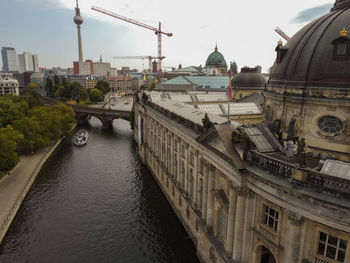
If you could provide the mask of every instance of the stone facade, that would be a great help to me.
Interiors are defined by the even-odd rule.
[[[327,178],[318,172],[307,171],[308,179],[296,177],[298,173],[303,171],[260,153],[248,151],[237,153],[234,146],[224,139],[227,123],[210,127],[200,127],[188,120],[178,117],[175,112],[170,112],[143,98],[135,104],[135,124],[134,133],[138,148],[139,156],[152,173],[170,204],[192,239],[196,247],[198,257],[201,262],[282,263],[325,263],[350,262],[350,207],[349,203],[350,185],[349,181],[333,182],[332,178],[327,177],[328,183],[323,185],[315,183],[316,178]],[[214,142],[219,147],[212,147]],[[330,185],[335,186],[329,191]]]

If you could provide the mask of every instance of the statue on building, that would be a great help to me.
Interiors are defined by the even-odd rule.
[[[232,131],[232,142],[234,145],[238,145],[241,149],[246,150],[250,150],[255,147],[255,144],[251,141],[249,137],[243,128],[239,127],[238,127],[236,131]]]
[[[210,120],[206,112],[205,115],[203,119],[202,120],[203,128],[203,132],[207,132],[209,130],[213,127],[214,127],[214,125]]]
[[[305,138],[301,137],[300,139],[299,137],[297,149],[297,153],[296,157],[298,162],[300,166],[300,167],[305,168],[307,165],[306,154],[307,156],[307,148],[305,140]]]

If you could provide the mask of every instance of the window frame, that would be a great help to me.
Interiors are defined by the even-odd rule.
[[[269,205],[265,203],[262,203],[261,219],[261,223],[262,225],[275,233],[277,233],[279,229],[280,225],[279,223],[280,217],[280,211]],[[272,210],[274,211],[274,215],[271,215],[270,212]],[[272,226],[269,225],[270,219],[272,220]],[[267,210],[266,212],[265,208],[266,206]],[[265,217],[266,215],[266,219],[265,221]],[[276,216],[277,214],[277,218]]]
[[[316,246],[315,254],[319,257],[320,257],[337,262],[344,263],[346,259],[348,246],[348,240],[343,239],[338,235],[334,235],[322,229],[321,228],[318,232]],[[328,247],[335,249],[335,254],[334,258],[331,257],[327,255],[328,249]],[[342,261],[338,260],[339,252],[340,251],[342,251],[344,257]],[[336,239],[336,245],[332,244],[330,244],[329,239],[330,241],[330,237]],[[345,248],[340,248],[340,244],[341,240],[345,242]],[[319,253],[320,248],[320,244],[323,244],[324,248],[323,249],[323,254]],[[321,240],[321,234],[323,234],[326,236],[325,240]]]

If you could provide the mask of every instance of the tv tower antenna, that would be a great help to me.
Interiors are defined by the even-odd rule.
[[[76,0],[76,6],[75,8],[76,14],[73,19],[75,24],[77,25],[78,39],[78,43],[79,57],[79,61],[83,61],[82,45],[81,34],[81,24],[83,23],[83,19],[81,15],[80,14],[80,9],[78,5],[78,0]]]

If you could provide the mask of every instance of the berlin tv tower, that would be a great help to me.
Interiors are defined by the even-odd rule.
[[[80,14],[80,9],[78,5],[78,0],[76,0],[76,9],[75,7],[76,15],[74,17],[74,22],[77,26],[78,37],[78,41],[79,57],[79,61],[82,62],[83,60],[82,49],[81,32],[81,26],[79,26],[83,23],[83,19],[81,15]]]

